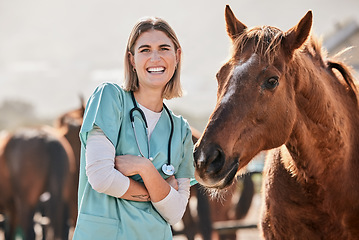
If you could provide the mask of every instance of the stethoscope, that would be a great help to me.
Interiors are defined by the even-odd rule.
[[[130,119],[134,134],[137,146],[142,157],[145,157],[141,150],[140,146],[138,142],[134,121],[134,117],[133,112],[137,110],[140,114],[145,124],[147,140],[148,154],[149,157],[150,155],[150,145],[148,137],[149,135],[148,126],[144,112],[137,106],[135,98],[133,93],[131,90],[131,95],[134,107],[130,110]],[[171,163],[171,144],[174,127],[173,126],[173,120],[171,115],[167,106],[163,103],[164,108],[166,111],[170,119],[171,125],[171,130],[168,142],[168,162],[164,164],[163,163],[162,169],[163,173],[169,176],[173,175],[175,170],[173,165]],[[153,161],[153,157],[150,157],[149,160]]]

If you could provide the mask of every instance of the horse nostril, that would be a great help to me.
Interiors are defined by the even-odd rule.
[[[213,149],[212,154],[209,155],[208,159],[207,168],[207,172],[211,174],[214,174],[218,172],[222,169],[225,162],[225,157],[223,152],[221,148],[219,147],[217,147]]]

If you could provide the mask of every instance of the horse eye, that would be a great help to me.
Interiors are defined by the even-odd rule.
[[[275,77],[271,77],[265,81],[265,88],[269,89],[273,89],[278,86],[279,83],[278,78],[276,75]]]

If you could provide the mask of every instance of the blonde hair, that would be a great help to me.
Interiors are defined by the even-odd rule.
[[[129,37],[126,49],[124,63],[124,74],[125,76],[123,88],[128,91],[137,91],[139,87],[138,79],[137,74],[133,69],[130,59],[129,54],[130,53],[134,56],[134,46],[138,38],[141,34],[150,30],[156,30],[164,32],[172,41],[175,48],[175,53],[179,49],[181,49],[181,47],[177,37],[174,31],[165,20],[157,17],[148,17],[140,19],[135,25]],[[178,61],[177,66],[173,75],[169,82],[166,85],[163,92],[162,97],[166,99],[169,99],[182,96],[182,89],[180,81],[181,58],[180,56]]]

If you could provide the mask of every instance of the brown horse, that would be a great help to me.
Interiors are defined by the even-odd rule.
[[[5,213],[6,219],[5,229],[6,239],[13,239],[15,234],[15,227],[17,226],[24,231],[23,234],[26,239],[30,239],[34,238],[33,224],[33,215],[35,211],[40,210],[42,214],[50,218],[50,224],[44,229],[51,229],[53,237],[45,232],[47,240],[51,238],[66,239],[69,231],[68,227],[75,225],[77,214],[77,190],[80,149],[80,143],[78,135],[82,122],[82,118],[84,111],[83,99],[81,97],[81,104],[80,108],[70,111],[60,116],[55,123],[55,128],[47,127],[19,130],[13,135],[9,134],[3,136],[0,142],[0,190],[1,194],[0,199],[0,212]],[[50,200],[39,205],[39,198],[42,193],[47,191],[50,193]],[[15,170],[16,164],[23,166],[20,170]],[[27,213],[25,217],[18,214],[19,211]]]
[[[5,212],[5,216],[9,225],[9,229],[5,231],[6,239],[14,239],[15,235],[21,234],[24,239],[35,239],[34,224],[34,214],[39,208],[40,196],[45,192],[50,193],[51,197],[42,207],[45,214],[50,220],[46,237],[57,239],[66,239],[68,234],[68,229],[66,230],[69,194],[67,187],[73,179],[71,177],[71,169],[74,170],[74,158],[71,148],[66,139],[61,137],[50,127],[43,128],[23,129],[17,131],[13,134],[9,134],[3,141],[0,156],[1,173],[0,178],[0,205]]]
[[[296,26],[285,32],[273,27],[267,26],[248,28],[235,17],[228,5],[225,14],[227,32],[232,41],[233,48],[231,58],[217,73],[218,86],[216,107],[195,150],[196,178],[201,184],[210,188],[222,189],[230,185],[237,173],[247,165],[256,154],[263,150],[273,149],[271,157],[266,159],[264,189],[263,197],[264,201],[262,221],[262,231],[265,239],[359,239],[359,118],[357,90],[351,73],[343,63],[327,59],[321,52],[321,44],[310,35],[312,20],[312,11],[307,13]]]
[[[77,194],[79,177],[80,161],[81,143],[79,138],[79,134],[83,119],[85,109],[85,105],[83,97],[80,97],[81,104],[79,108],[70,111],[63,114],[57,118],[54,125],[58,133],[62,136],[66,138],[72,149],[75,159],[75,167],[74,172],[75,176],[72,183],[68,187],[70,198],[69,197],[70,213],[70,225],[74,227],[76,223],[77,215]]]

